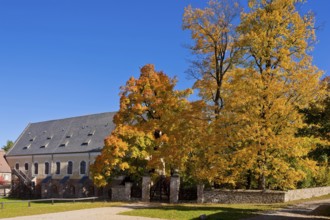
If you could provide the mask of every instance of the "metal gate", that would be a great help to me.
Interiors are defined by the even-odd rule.
[[[151,187],[150,194],[150,200],[152,201],[165,202],[169,202],[170,194],[170,177],[166,177],[162,175],[155,180],[155,184]]]

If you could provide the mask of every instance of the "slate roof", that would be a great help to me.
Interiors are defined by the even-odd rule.
[[[6,160],[5,159],[4,154],[5,156],[5,152],[2,150],[0,150],[0,173],[11,173],[11,170]]]
[[[51,154],[72,153],[101,151],[104,145],[104,138],[109,135],[114,128],[113,119],[115,112],[110,112],[108,113],[104,113],[68,118],[35,123],[30,123],[22,133],[6,156],[30,155],[47,154]]]

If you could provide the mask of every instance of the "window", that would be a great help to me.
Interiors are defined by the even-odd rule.
[[[48,175],[49,173],[49,169],[50,167],[48,162],[45,162],[45,174]]]
[[[55,172],[58,176],[60,173],[60,167],[61,163],[60,162],[56,162],[56,172]]]
[[[73,162],[69,161],[68,164],[67,170],[67,174],[72,174],[73,168]]]
[[[41,146],[39,147],[42,148],[46,148],[47,147],[49,143],[46,143]]]
[[[66,141],[64,142],[59,145],[59,147],[63,147],[67,146],[68,142],[69,141]]]
[[[29,149],[31,145],[30,143],[29,145],[28,145],[24,147],[23,146],[23,150]]]
[[[16,163],[15,166],[15,167],[18,171],[19,167],[19,163]]]
[[[86,174],[86,162],[85,161],[81,161],[80,166],[80,174]]]
[[[29,167],[29,164],[27,163],[25,163],[24,168],[25,166],[25,171],[27,171]]]
[[[37,175],[38,173],[38,163],[34,163],[34,174]]]
[[[88,146],[91,140],[89,139],[88,139],[82,143],[81,146]]]

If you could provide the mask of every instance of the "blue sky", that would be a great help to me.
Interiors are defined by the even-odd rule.
[[[154,63],[157,70],[162,70],[170,76],[177,76],[179,80],[177,88],[182,89],[192,86],[193,81],[187,79],[186,71],[189,65],[190,52],[183,46],[191,42],[189,32],[181,29],[184,6],[191,4],[198,7],[203,7],[206,1],[198,0],[130,0],[120,1],[98,0],[0,0],[0,74],[1,78],[0,95],[0,146],[4,145],[7,140],[16,140],[28,123],[89,114],[118,110],[119,96],[119,87],[124,84],[130,76],[138,76],[140,67],[148,63]],[[312,10],[316,13],[317,25],[322,27],[317,32],[319,42],[316,46],[313,53],[315,65],[329,74],[330,70],[329,42],[330,32],[330,17],[329,13],[330,1],[326,0],[312,0],[303,7],[303,10]]]

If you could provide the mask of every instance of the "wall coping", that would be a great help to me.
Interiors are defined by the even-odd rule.
[[[254,190],[238,189],[233,190],[227,189],[204,189],[204,192],[231,192],[236,193],[234,192],[245,193],[269,193],[280,194],[287,193],[287,191],[270,190]]]

